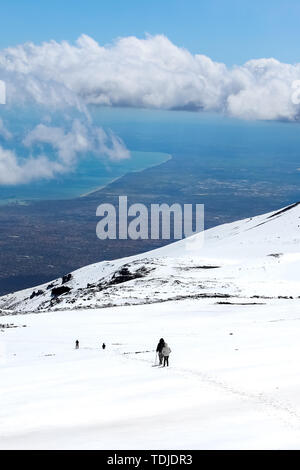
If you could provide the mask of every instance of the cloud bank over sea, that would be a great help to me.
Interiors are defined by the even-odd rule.
[[[50,179],[75,169],[81,156],[89,152],[100,158],[116,161],[131,157],[124,141],[112,131],[95,125],[88,110],[90,105],[212,112],[241,119],[298,121],[300,117],[300,64],[285,64],[273,58],[252,59],[244,64],[231,67],[200,54],[193,55],[189,51],[174,44],[164,35],[146,36],[142,39],[133,36],[120,38],[111,44],[103,46],[83,33],[75,43],[50,41],[38,45],[31,42],[0,50],[0,80],[5,86],[5,100],[2,100],[0,122],[0,185],[16,185],[42,179]],[[24,117],[24,131],[16,137],[25,150],[24,154],[14,147],[14,137],[7,114],[17,109],[27,110],[37,106],[43,110],[44,120],[30,128]],[[52,116],[58,113],[63,117],[59,125]],[[52,150],[51,159],[47,153],[49,146]],[[71,110],[76,110],[76,119]]]
[[[50,41],[39,45],[29,43],[0,50],[0,78],[7,82],[7,105],[30,101],[53,108],[62,108],[74,105],[83,112],[88,104],[99,105],[191,110],[213,111],[244,119],[283,120],[298,121],[300,114],[300,64],[284,64],[273,58],[264,58],[250,60],[244,64],[228,68],[225,64],[216,62],[204,55],[199,54],[193,55],[187,50],[175,45],[164,35],[146,36],[143,40],[133,36],[118,39],[112,44],[102,46],[89,36],[82,34],[75,43]]]

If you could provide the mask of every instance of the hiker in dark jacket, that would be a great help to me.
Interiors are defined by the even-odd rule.
[[[163,360],[163,356],[162,351],[165,345],[165,342],[163,338],[161,338],[157,346],[156,351],[158,353],[159,359],[159,364],[162,365]]]
[[[75,349],[79,349],[79,340],[76,340],[75,345]]]

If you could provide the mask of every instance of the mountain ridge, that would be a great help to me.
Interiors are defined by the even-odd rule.
[[[93,308],[158,302],[188,298],[214,297],[219,298],[261,298],[296,297],[300,296],[300,286],[298,282],[298,274],[300,267],[300,203],[296,202],[279,210],[215,227],[182,240],[148,252],[112,261],[105,261],[86,266],[52,282],[4,296],[0,298],[0,308],[4,313],[61,310],[79,308]]]

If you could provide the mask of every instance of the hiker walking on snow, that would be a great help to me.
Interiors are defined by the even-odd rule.
[[[75,349],[79,349],[79,340],[76,340],[75,345]]]
[[[158,353],[159,359],[159,365],[162,365],[163,361],[163,355],[162,351],[164,346],[165,346],[165,342],[163,338],[161,338],[157,346],[156,351]]]
[[[169,366],[169,355],[171,352],[171,350],[167,343],[165,343],[163,348],[162,351],[163,358],[164,362],[163,367],[167,366],[165,365]]]

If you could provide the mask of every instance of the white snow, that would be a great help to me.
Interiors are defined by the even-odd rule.
[[[199,241],[185,249],[186,240],[147,254],[116,261],[96,264],[76,271],[68,284],[72,291],[63,295],[59,303],[50,306],[51,290],[29,300],[30,293],[46,286],[17,293],[0,299],[0,307],[4,309],[0,322],[12,324],[18,328],[0,328],[1,405],[0,410],[0,449],[300,449],[300,352],[299,331],[300,311],[299,284],[300,252],[299,205],[272,217],[268,214],[214,228],[206,232],[204,247]],[[160,337],[164,337],[172,349],[169,368],[153,367],[156,345]],[[117,284],[108,284],[125,264],[132,274],[146,268],[143,276]],[[88,288],[86,283],[100,283],[103,288]],[[80,339],[80,350],[74,349],[76,339]],[[105,351],[100,348],[103,341],[108,345]],[[204,266],[221,266],[207,270]]]
[[[300,301],[283,300],[269,301],[268,305],[235,306],[231,305],[218,305],[212,300],[203,299],[196,301],[167,302],[157,305],[136,306],[94,310],[43,313],[9,317],[15,325],[27,324],[26,328],[8,329],[1,333],[1,341],[6,350],[1,369],[0,449],[130,449],[135,448],[148,449],[298,449],[300,440],[300,382],[299,365],[300,347],[298,331]],[[153,367],[155,352],[134,354],[135,351],[154,350],[160,335],[168,341],[172,349],[169,368]],[[74,350],[74,341],[80,339],[80,350]],[[108,345],[104,352],[100,346],[104,340]]]

